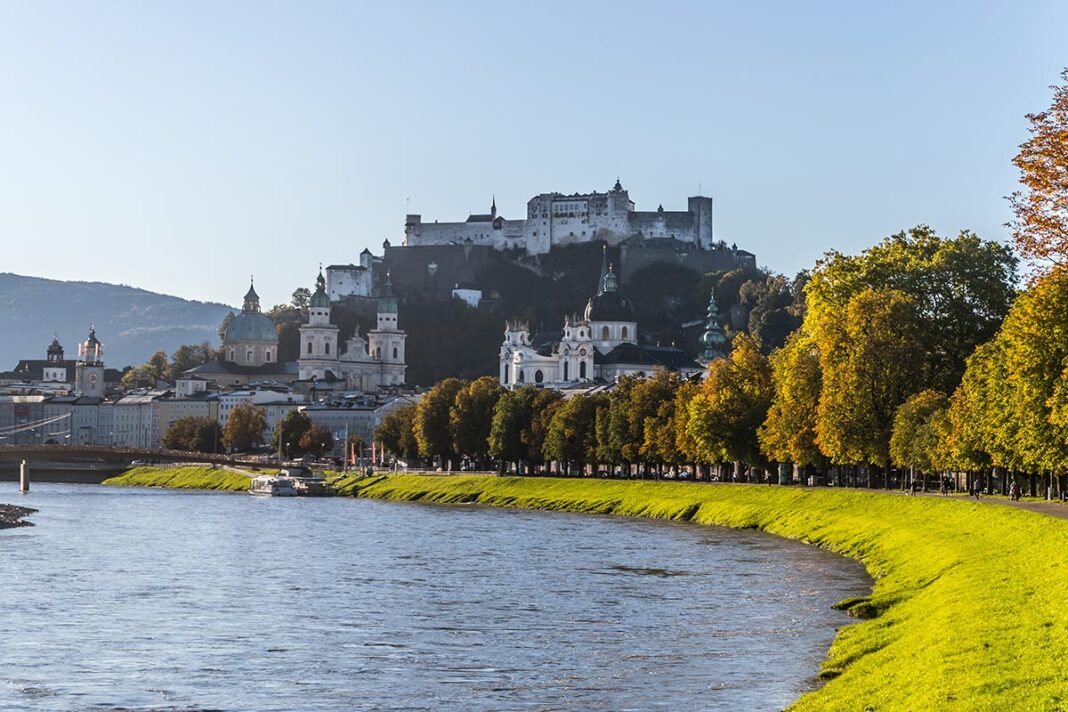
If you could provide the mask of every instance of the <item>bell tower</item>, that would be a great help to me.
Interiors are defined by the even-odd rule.
[[[83,396],[94,397],[103,397],[105,390],[103,356],[103,348],[95,333],[95,326],[91,325],[88,338],[78,346],[78,358],[75,368],[75,392]]]

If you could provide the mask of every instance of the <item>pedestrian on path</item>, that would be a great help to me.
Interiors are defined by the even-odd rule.
[[[1021,488],[1018,482],[1014,479],[1011,484],[1009,492],[1011,501],[1019,501],[1021,496]]]

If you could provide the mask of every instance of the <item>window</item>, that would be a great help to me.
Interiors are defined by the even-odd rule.
[[[525,382],[525,373],[522,369],[518,373],[518,381],[521,383]]]
[[[265,356],[266,362],[270,362],[272,358],[272,354],[270,350],[267,350]]]
[[[250,364],[253,360],[253,352],[250,348],[246,353],[246,361]]]
[[[567,382],[569,375],[569,364],[565,361],[563,365],[563,380]]]
[[[325,348],[325,354],[329,355],[330,353],[330,343],[326,342],[324,346]]]
[[[587,365],[585,361],[581,361],[579,365],[579,376],[582,380],[587,378]]]
[[[307,344],[307,354],[312,354],[312,343],[310,340]]]
[[[396,359],[398,358],[398,352],[399,354],[398,348],[394,345],[393,352],[393,358]]]
[[[236,361],[236,354],[234,349],[230,349],[229,354],[229,361],[233,362]]]
[[[375,356],[376,359],[381,359],[381,349],[380,347],[376,347],[376,351]]]
[[[510,380],[510,366],[506,364],[504,367],[504,376],[503,381],[507,384]]]
[[[609,327],[605,325],[602,329],[602,340],[608,340],[610,337]]]
[[[623,326],[621,336],[622,334],[622,339],[624,340],[628,339],[628,328],[625,326]]]
[[[542,370],[539,369],[534,372],[534,381],[539,384],[543,382],[544,376]]]

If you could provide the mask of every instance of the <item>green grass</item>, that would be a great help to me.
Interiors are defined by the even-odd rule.
[[[686,520],[700,524],[759,529],[822,547],[863,562],[875,580],[872,596],[843,601],[840,606],[862,621],[840,629],[821,672],[827,684],[797,700],[792,710],[1068,710],[1068,521],[1016,509],[970,501],[843,490],[808,490],[776,487],[465,476],[396,476],[349,483],[352,494],[371,498],[444,503],[461,503]]]
[[[137,466],[118,476],[104,480],[103,485],[122,486],[154,487],[232,491],[247,491],[249,487],[250,477],[223,469],[204,466],[169,467]]]

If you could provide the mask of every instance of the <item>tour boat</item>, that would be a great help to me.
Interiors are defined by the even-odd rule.
[[[255,496],[267,496],[274,497],[297,496],[298,492],[295,484],[295,480],[289,477],[283,476],[264,475],[253,478],[250,484],[249,493]]]

